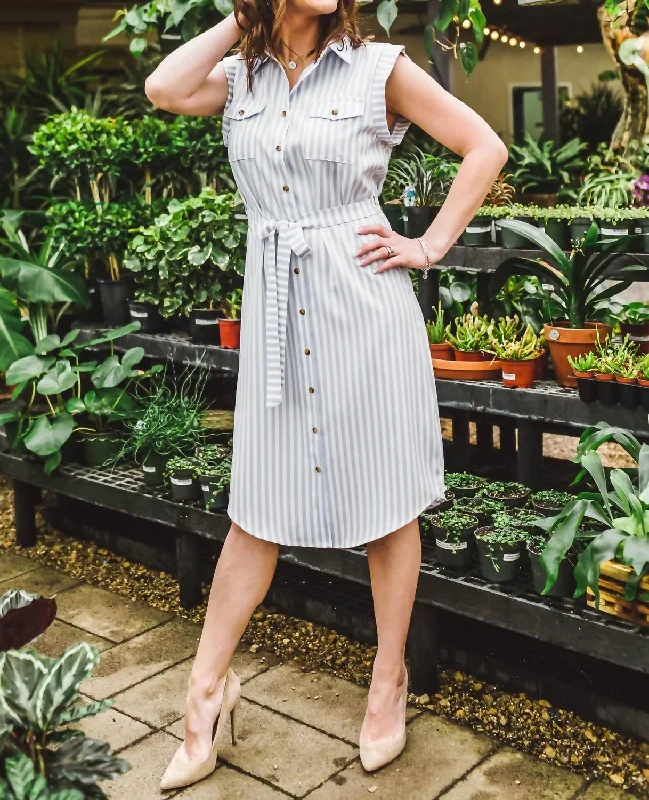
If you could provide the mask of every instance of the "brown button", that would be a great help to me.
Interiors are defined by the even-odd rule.
[[[282,191],[288,192],[289,190],[289,186],[287,185],[283,185],[282,189],[284,190]]]
[[[281,151],[281,146],[279,145],[277,145],[275,149],[278,151]]]
[[[299,312],[301,315],[305,315],[305,308],[304,310],[303,308],[299,310]]]
[[[336,109],[332,109],[332,115],[338,115],[338,110]]]
[[[240,109],[239,111],[239,115],[243,115],[244,113],[244,109]]]
[[[316,390],[312,387],[309,387],[309,391],[310,393],[314,393],[315,391]]]
[[[317,427],[313,427],[312,430],[314,434],[317,434],[318,433],[318,429]]]
[[[316,472],[320,473],[322,470],[320,466],[316,466],[315,469]]]
[[[284,109],[281,113],[282,116],[285,117],[286,117],[287,113],[286,109],[285,111]]]
[[[304,352],[306,355],[310,355],[310,349],[308,348],[307,347],[304,351]]]
[[[299,275],[300,271],[299,267],[295,267],[294,269],[294,273]]]

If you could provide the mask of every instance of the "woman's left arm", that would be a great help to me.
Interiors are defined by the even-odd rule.
[[[444,89],[410,58],[398,57],[386,85],[386,104],[389,118],[401,115],[417,125],[443,145],[462,157],[462,163],[440,211],[424,235],[431,264],[438,262],[456,241],[476,212],[508,158],[507,148],[490,126],[473,110]],[[357,233],[375,233],[379,238],[373,242],[364,243],[358,251],[362,267],[385,257],[385,250],[380,250],[388,243],[396,253],[375,271],[380,272],[395,266],[424,267],[425,260],[421,246],[416,240],[400,236],[380,226],[363,226]]]

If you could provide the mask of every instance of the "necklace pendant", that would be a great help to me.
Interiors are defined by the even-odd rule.
[[[293,60],[292,59],[288,61],[288,65],[289,69],[293,70],[296,69],[297,65],[297,63]]]

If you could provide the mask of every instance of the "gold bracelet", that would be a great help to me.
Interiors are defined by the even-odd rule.
[[[424,243],[424,236],[417,238],[417,240],[422,248],[425,258],[425,264],[423,277],[425,280],[428,276],[428,272],[431,266],[428,251]]]

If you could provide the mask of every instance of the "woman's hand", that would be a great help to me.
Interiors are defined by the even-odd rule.
[[[392,268],[401,267],[420,269],[425,269],[426,263],[423,248],[418,240],[402,236],[382,225],[366,225],[357,230],[357,234],[376,234],[376,239],[362,244],[356,255],[359,259],[359,265],[363,267],[368,266],[376,261],[385,260],[380,266],[374,268],[373,272],[380,273]],[[428,253],[430,266],[435,265],[445,254],[448,249],[440,246],[426,237],[422,237]],[[391,248],[393,253],[391,256],[387,248]]]

